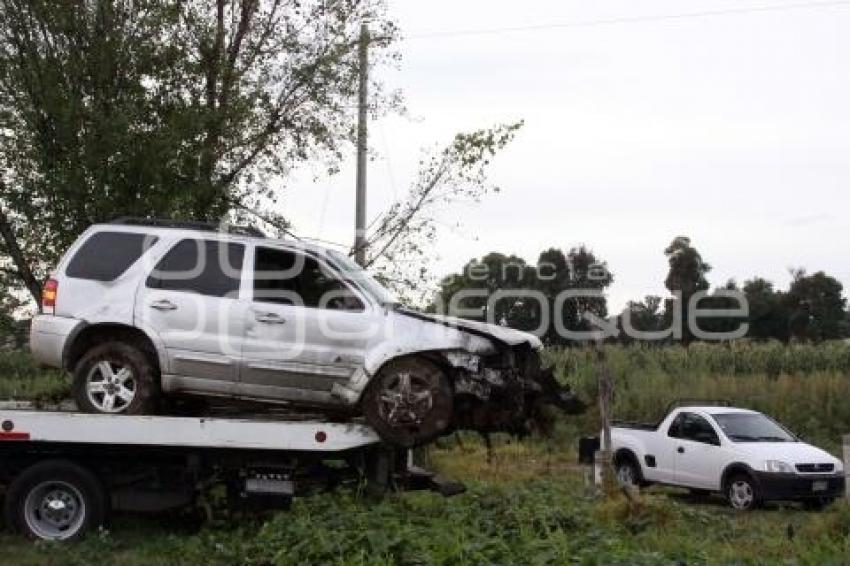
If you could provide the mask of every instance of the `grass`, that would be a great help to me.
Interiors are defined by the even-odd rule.
[[[431,462],[444,476],[467,482],[469,492],[447,500],[429,492],[392,495],[378,502],[358,497],[356,493],[336,492],[297,500],[290,511],[254,516],[198,527],[174,517],[116,517],[112,530],[71,545],[31,543],[9,534],[0,535],[0,564],[72,564],[119,563],[128,565],[187,564],[354,564],[690,564],[735,563],[844,564],[850,549],[850,507],[842,500],[823,512],[808,512],[791,505],[776,505],[747,514],[732,513],[719,498],[696,502],[677,490],[652,488],[633,501],[620,497],[601,499],[587,483],[587,471],[575,464],[575,439],[598,428],[594,408],[585,415],[560,421],[553,437],[518,440],[498,435],[490,452],[478,436],[467,434],[443,438],[428,451]],[[850,361],[845,345],[799,346],[786,350],[774,344],[655,349],[608,347],[608,361],[617,384],[616,413],[619,418],[654,420],[667,402],[678,396],[728,397],[740,404],[761,408],[816,441],[836,451],[841,433],[850,432]],[[0,395],[51,397],[67,390],[67,381],[56,373],[36,371],[21,354],[0,357]],[[575,384],[584,399],[595,397],[595,370],[588,352],[576,349],[547,353],[561,377]]]
[[[66,398],[70,395],[70,378],[65,374],[56,370],[39,368],[32,359],[28,352],[22,351],[6,351],[0,353],[0,400],[27,400],[42,403],[54,403]]]
[[[112,530],[71,545],[31,543],[6,535],[0,536],[0,564],[66,564],[119,563],[123,565],[194,564],[275,564],[286,565],[319,564],[359,565],[368,564],[662,564],[759,563],[841,564],[850,549],[850,508],[842,501],[823,513],[807,512],[791,506],[777,506],[745,514],[735,514],[718,499],[696,502],[673,490],[653,489],[631,502],[622,497],[601,500],[586,484],[582,473],[558,455],[553,466],[532,465],[536,477],[529,477],[529,458],[537,457],[540,446],[519,448],[515,445],[497,447],[500,459],[488,465],[482,446],[469,440],[465,446],[432,450],[432,458],[443,471],[450,471],[468,482],[469,492],[447,500],[433,493],[408,493],[386,497],[378,502],[358,497],[354,492],[339,492],[298,500],[290,511],[254,517],[193,530],[175,519],[119,517]]]

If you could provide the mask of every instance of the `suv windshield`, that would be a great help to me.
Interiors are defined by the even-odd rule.
[[[391,292],[384,287],[371,275],[352,259],[344,254],[331,250],[327,250],[326,253],[331,263],[336,266],[344,277],[354,282],[364,289],[367,293],[381,304],[385,305],[390,304],[397,304],[398,300]]]
[[[723,413],[711,415],[726,435],[732,442],[795,442],[796,438],[783,427],[765,415],[758,413]]]

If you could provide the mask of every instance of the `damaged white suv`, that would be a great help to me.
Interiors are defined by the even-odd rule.
[[[130,219],[91,226],[67,252],[44,287],[42,311],[32,322],[31,349],[38,362],[74,373],[74,395],[81,411],[146,415],[157,410],[163,394],[186,394],[246,399],[364,416],[384,439],[403,446],[419,445],[455,429],[524,432],[545,404],[553,404],[568,412],[579,412],[583,405],[539,363],[540,341],[532,335],[503,327],[419,313],[399,306],[385,288],[342,253],[298,241],[270,239],[249,230],[221,231],[209,226],[178,222]]]

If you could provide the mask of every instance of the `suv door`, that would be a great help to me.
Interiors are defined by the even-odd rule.
[[[321,260],[303,251],[257,245],[253,254],[250,307],[246,317],[243,362],[238,390],[243,396],[325,403],[342,401],[331,395],[334,384],[347,384],[363,366],[368,343],[380,333],[382,315],[368,300]]]
[[[689,412],[682,412],[677,418],[677,436],[673,439],[676,449],[675,484],[684,486],[703,489],[718,489],[721,475],[724,464],[723,450],[718,433],[707,419],[697,413]],[[673,431],[671,426],[671,437]]]
[[[245,244],[211,239],[185,238],[177,242],[160,260],[139,287],[135,308],[136,320],[158,334],[165,346],[169,365],[163,376],[163,386],[166,391],[181,390],[226,394],[231,394],[238,377],[238,366],[244,329],[245,302],[239,300],[242,267],[245,253]]]

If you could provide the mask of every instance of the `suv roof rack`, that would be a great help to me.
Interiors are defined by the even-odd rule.
[[[138,217],[119,217],[107,223],[109,224],[139,226],[152,226],[166,228],[174,228],[196,230],[210,232],[220,232],[262,238],[268,237],[262,230],[252,226],[230,225],[211,222],[180,220],[164,218]]]
[[[676,408],[684,407],[707,406],[732,407],[733,405],[732,401],[727,399],[712,399],[690,398],[681,398],[673,401],[668,405],[665,414],[669,414],[669,412]]]

